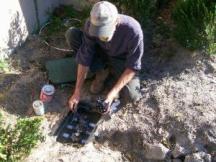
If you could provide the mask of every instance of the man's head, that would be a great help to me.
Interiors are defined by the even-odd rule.
[[[93,7],[90,14],[90,23],[89,34],[92,36],[98,37],[101,41],[103,41],[107,42],[111,40],[113,36],[115,31],[118,18],[118,11],[116,7],[112,3],[105,1],[101,1],[97,3],[93,6]]]

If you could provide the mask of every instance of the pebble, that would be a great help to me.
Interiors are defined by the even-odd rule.
[[[211,162],[211,155],[204,152],[200,152],[196,153],[189,155],[186,156],[184,162]]]

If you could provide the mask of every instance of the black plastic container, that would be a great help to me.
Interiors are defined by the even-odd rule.
[[[60,125],[55,134],[57,136],[56,140],[59,142],[64,143],[71,143],[77,146],[81,146],[87,143],[93,139],[93,136],[97,126],[101,120],[101,113],[96,111],[93,111],[93,107],[91,105],[84,102],[79,102],[77,110],[74,114],[73,112],[69,112]]]

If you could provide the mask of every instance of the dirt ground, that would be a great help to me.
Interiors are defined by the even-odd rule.
[[[136,105],[129,104],[116,114],[113,115],[111,120],[106,121],[99,125],[97,132],[98,136],[97,140],[83,147],[78,149],[68,145],[63,145],[55,141],[54,133],[63,116],[67,113],[67,101],[72,92],[74,84],[63,86],[56,86],[56,92],[54,98],[50,104],[46,105],[46,115],[44,116],[43,131],[47,139],[38,146],[26,160],[26,162],[35,161],[39,162],[58,161],[117,161],[147,161],[142,151],[145,143],[162,143],[172,150],[176,144],[180,144],[190,152],[196,152],[202,150],[206,151],[214,156],[216,143],[216,86],[216,58],[206,56],[200,53],[188,51],[177,45],[171,40],[167,40],[158,47],[153,43],[146,43],[146,48],[143,60],[143,69],[141,75],[143,99]],[[31,36],[25,45],[16,51],[12,58],[12,66],[15,72],[10,74],[1,74],[1,106],[4,111],[8,113],[8,118],[16,116],[33,116],[32,106],[32,102],[39,97],[40,90],[43,84],[48,82],[44,65],[47,60],[63,57],[69,53],[60,52],[50,48],[43,44],[37,36]],[[83,98],[89,99],[88,88],[90,81],[86,85],[86,92]]]
[[[111,120],[105,121],[97,128],[96,132],[97,136],[96,140],[81,148],[76,148],[70,145],[64,145],[55,141],[54,133],[63,116],[68,112],[67,103],[68,99],[72,93],[75,84],[63,85],[55,85],[56,92],[51,103],[46,105],[46,111],[42,128],[42,132],[46,136],[46,140],[38,145],[24,162],[68,162],[72,161],[77,162],[119,162],[123,161],[150,162],[157,162],[157,161],[145,159],[144,148],[145,143],[161,143],[168,148],[172,152],[177,144],[185,149],[188,154],[201,151],[208,153],[212,156],[212,159],[216,159],[216,71],[216,56],[207,56],[197,51],[190,51],[183,48],[171,39],[164,39],[159,41],[160,43],[154,39],[157,35],[148,34],[148,29],[145,30],[145,53],[143,59],[143,67],[141,73],[141,84],[142,98],[136,105],[130,104],[124,107],[117,113],[112,116]],[[6,74],[0,74],[0,107],[8,117],[8,123],[12,122],[18,117],[33,116],[35,115],[32,109],[32,102],[39,98],[39,94],[42,86],[48,82],[45,66],[45,61],[64,57],[70,53],[56,50],[49,47],[44,44],[37,35],[32,35],[23,46],[19,48],[11,58],[11,72]],[[88,89],[91,81],[86,82],[83,98],[88,99],[97,97],[89,94]],[[165,162],[174,158],[171,154]]]

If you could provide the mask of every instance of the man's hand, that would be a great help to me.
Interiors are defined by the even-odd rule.
[[[111,105],[114,99],[116,98],[117,94],[116,92],[111,90],[108,94],[106,100],[104,102],[108,104],[107,107],[107,112],[106,110],[105,115],[106,113],[110,113],[111,109],[110,111],[111,107]]]
[[[77,80],[76,84],[75,89],[72,96],[70,98],[68,104],[69,102],[69,107],[71,111],[75,111],[76,109],[76,107],[79,102],[80,98],[80,94],[82,86],[86,77],[88,71],[88,67],[84,66],[80,64],[78,65]]]
[[[127,68],[126,70],[125,68],[125,70],[120,77],[117,82],[108,94],[106,99],[105,102],[108,103],[108,107],[106,113],[110,112],[110,108],[112,107],[110,107],[113,101],[123,87],[135,76],[135,71]]]
[[[74,112],[76,109],[80,99],[80,94],[78,93],[74,93],[70,98],[68,104],[69,102],[69,109]]]

